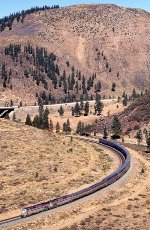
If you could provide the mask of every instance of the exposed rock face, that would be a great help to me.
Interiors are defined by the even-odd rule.
[[[29,43],[35,46],[44,46],[49,52],[53,52],[57,55],[57,60],[60,66],[61,73],[65,68],[67,72],[66,61],[67,61],[77,69],[81,70],[85,77],[88,78],[93,73],[97,73],[97,80],[100,80],[102,84],[102,95],[120,95],[123,91],[130,92],[135,88],[142,91],[150,81],[150,14],[142,10],[123,8],[113,5],[101,5],[82,5],[52,10],[47,10],[39,12],[26,16],[23,24],[20,22],[14,22],[13,25],[12,30],[5,29],[0,35],[0,47],[5,46],[11,43],[18,43],[25,44]],[[30,82],[29,93],[34,102],[35,98],[31,89],[36,86]],[[111,91],[112,83],[116,83],[116,91],[115,93]],[[26,86],[19,94],[25,95]],[[18,95],[14,89],[13,93],[15,98]],[[58,89],[56,89],[55,93],[57,96]],[[94,93],[94,89],[92,89],[90,93]],[[0,62],[2,62],[3,58],[2,56]],[[6,95],[4,96],[8,99]]]

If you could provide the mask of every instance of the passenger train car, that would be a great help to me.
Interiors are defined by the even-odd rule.
[[[91,194],[115,182],[127,172],[130,166],[130,162],[131,160],[130,155],[127,150],[122,146],[117,143],[113,142],[110,140],[100,138],[99,141],[100,144],[103,144],[114,149],[118,151],[118,153],[122,160],[122,166],[113,173],[105,178],[101,181],[87,188],[81,190],[77,192],[60,197],[43,203],[27,207],[21,210],[21,217],[25,217],[44,211],[69,203],[75,200],[79,199],[83,197]]]

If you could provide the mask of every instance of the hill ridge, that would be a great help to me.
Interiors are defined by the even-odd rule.
[[[114,5],[101,4],[97,5],[93,5],[73,6],[51,10],[40,11],[26,16],[23,23],[15,21],[11,30],[5,29],[0,35],[1,48],[7,46],[11,43],[19,43],[26,46],[29,42],[34,47],[43,45],[49,53],[53,52],[58,58],[59,67],[67,71],[66,62],[70,62],[70,66],[74,65],[75,69],[81,70],[87,80],[95,72],[97,76],[97,80],[102,83],[101,92],[102,90],[102,96],[115,97],[121,94],[125,90],[131,92],[135,88],[139,91],[145,90],[149,82],[150,49],[150,14],[142,10],[128,8],[124,8]],[[115,91],[111,90],[113,82],[117,85]],[[0,64],[3,65],[3,56],[1,56]],[[94,89],[89,93],[94,95]],[[1,92],[6,90],[1,88]],[[56,94],[58,94],[58,90],[56,90]]]

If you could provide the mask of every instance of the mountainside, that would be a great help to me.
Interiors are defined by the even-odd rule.
[[[126,129],[130,127],[130,128],[137,129],[138,129],[140,125],[146,124],[150,123],[150,90],[145,94],[139,99],[138,99],[129,106],[124,112],[120,114],[120,117],[122,121],[122,124],[125,124],[126,128]]]
[[[150,14],[142,10],[123,8],[112,5],[100,5],[82,5],[64,8],[48,9],[43,10],[26,15],[24,19],[14,20],[11,28],[6,27],[0,34],[0,46],[1,50],[0,59],[0,76],[2,76],[2,67],[5,61],[7,72],[7,78],[4,84],[4,75],[0,81],[1,104],[12,100],[17,103],[22,102],[28,104],[33,104],[38,100],[37,94],[46,94],[46,98],[50,96],[49,104],[51,101],[51,97],[55,97],[52,101],[66,97],[65,101],[73,100],[76,94],[77,99],[82,93],[88,98],[96,92],[102,91],[102,96],[114,96],[121,95],[123,91],[130,92],[135,88],[140,91],[144,89],[149,84],[150,76]],[[10,43],[17,45],[21,43],[21,49],[14,58],[9,52],[6,55],[5,47],[10,47]],[[46,57],[37,65],[36,46],[41,47],[45,47]],[[47,57],[53,53],[55,57],[54,63],[55,67],[48,75],[48,68],[44,66],[49,64]],[[24,45],[29,47],[29,43],[36,52],[24,51]],[[37,78],[32,73],[33,70],[37,72],[40,79],[40,84],[36,83]],[[8,74],[11,68],[12,74],[9,80]],[[66,79],[63,78],[64,69],[66,74]],[[23,73],[28,72],[28,76]]]

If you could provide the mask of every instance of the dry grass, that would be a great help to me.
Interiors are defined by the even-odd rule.
[[[73,139],[72,143],[69,137],[51,135],[48,131],[44,131],[30,127],[21,124],[3,120],[0,120],[0,129],[1,133],[0,140],[0,206],[1,206],[0,211],[1,213],[12,210],[15,210],[21,207],[56,197],[74,190],[75,191],[80,187],[85,186],[98,180],[105,175],[103,167],[104,163],[107,169],[110,168],[111,162],[108,156],[101,151],[90,145]]]
[[[119,182],[106,191],[102,191],[99,195],[96,195],[91,198],[81,202],[77,204],[72,204],[72,207],[67,207],[60,211],[56,211],[45,217],[40,218],[34,221],[20,225],[14,227],[14,230],[41,230],[39,229],[48,230],[130,230],[134,229],[139,230],[149,230],[150,222],[150,181],[148,176],[150,168],[150,162],[143,156],[142,156],[135,151],[131,149],[129,149],[133,159],[134,163],[134,168],[130,172],[127,177],[123,179]],[[145,173],[141,175],[140,170],[144,165],[145,169]],[[12,228],[7,228],[9,230]]]

